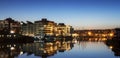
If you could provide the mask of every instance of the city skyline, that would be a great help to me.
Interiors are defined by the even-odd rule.
[[[54,0],[0,0],[0,10],[1,8],[0,15],[0,20],[6,19],[6,18],[10,17],[16,20],[21,21],[31,21],[33,22],[37,20],[41,20],[41,18],[47,18],[49,20],[54,21],[58,23],[64,23],[72,26],[76,29],[106,29],[120,27],[120,22],[119,24],[120,18],[120,14],[119,16],[120,11],[120,7],[119,0],[56,0],[58,1]]]

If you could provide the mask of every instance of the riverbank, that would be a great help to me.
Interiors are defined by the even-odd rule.
[[[109,48],[113,51],[115,56],[120,56],[120,42],[119,38],[112,38],[114,39],[108,40],[106,41],[106,45],[110,47]]]
[[[34,42],[34,38],[33,37],[25,36],[20,36],[18,37],[4,37],[0,38],[0,43],[27,43]]]

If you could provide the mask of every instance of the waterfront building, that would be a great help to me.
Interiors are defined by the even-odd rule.
[[[0,20],[0,30],[4,30],[3,31],[5,30],[9,32],[9,33],[13,32],[19,34],[20,34],[20,30],[21,32],[20,28],[21,24],[20,26],[20,22],[16,21],[11,18],[7,18],[4,20]]]
[[[46,36],[54,36],[54,30],[56,26],[56,23],[54,21],[50,21],[45,18],[43,18],[43,19],[39,21],[35,21],[34,24],[35,31],[34,29],[35,35]]]
[[[27,23],[22,22],[22,26],[21,24],[22,28],[21,27],[22,30],[22,35],[30,36],[34,36],[34,24],[32,22],[28,21],[27,22]]]
[[[29,21],[30,22],[24,23],[22,25],[22,34],[28,36],[37,36],[43,38],[45,36],[62,36],[60,35],[67,36],[71,36],[71,35],[73,31],[73,30],[72,26],[68,25],[63,24],[65,23],[60,23],[57,25],[58,24],[53,21],[50,21],[45,18],[41,18],[43,19],[36,21],[33,23]]]
[[[63,24],[65,23],[60,23],[58,24],[53,21],[48,20],[45,18],[40,19],[42,20],[34,21],[34,23],[29,21],[24,22],[20,22],[16,21],[11,18],[7,18],[4,20],[0,20],[0,31],[2,31],[1,34],[4,33],[8,34],[12,33],[17,34],[21,34],[27,36],[43,36],[41,37],[48,36],[62,36],[60,35],[65,36],[71,36],[73,31],[73,30],[72,26],[68,25]]]
[[[73,30],[72,26],[68,25],[66,25],[63,23],[59,23],[57,26],[55,32],[56,30],[56,36],[71,36],[73,31]]]
[[[115,30],[113,29],[97,29],[95,30],[75,30],[74,33],[79,35],[79,37],[90,37],[103,38],[107,38],[112,39],[110,38],[114,37]]]
[[[17,34],[21,34],[21,26],[20,22],[16,21],[11,18],[7,18],[3,20],[0,20],[0,37],[13,37],[14,35],[14,38]]]
[[[8,27],[8,22],[7,22],[4,20],[0,20],[0,30],[2,30],[7,27]]]

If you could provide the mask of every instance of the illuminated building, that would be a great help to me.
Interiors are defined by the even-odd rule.
[[[115,34],[114,36],[115,30],[113,29],[96,29],[94,30],[76,30],[73,32],[80,35],[78,36],[85,37],[90,37],[103,38],[109,38],[110,39],[115,36]]]
[[[1,33],[0,37],[11,37],[11,34],[21,34],[21,26],[20,22],[16,21],[11,18],[7,18],[3,20],[0,20],[0,35]]]
[[[9,23],[7,24],[10,31],[12,31],[10,30],[14,31],[14,33],[20,34],[21,32],[20,33],[21,29],[20,30],[21,26],[20,22],[16,21],[11,18],[8,18],[4,20]]]
[[[0,30],[4,30],[3,29],[8,27],[8,22],[7,22],[4,20],[0,20]]]
[[[73,31],[73,30],[72,26],[68,25],[66,25],[63,23],[59,23],[56,28],[57,29],[56,32],[56,36],[71,36]]]
[[[56,25],[57,24],[52,21],[49,21],[45,18],[43,18],[43,19],[39,21],[35,21],[34,25],[35,23],[34,29],[35,27],[35,35],[46,36],[53,36],[54,34],[54,29]]]
[[[22,22],[22,29],[21,27],[22,31],[22,34],[28,36],[40,36],[41,38],[45,36],[57,36],[61,35],[66,36],[70,36],[71,35],[73,30],[72,26],[68,25],[63,24],[65,23],[60,23],[57,25],[58,24],[53,21],[50,21],[45,18],[41,18],[43,19],[41,20],[36,21],[33,23],[29,21],[27,21],[27,23]]]
[[[34,36],[34,24],[32,22],[28,21],[27,22],[27,23],[22,22],[22,29],[21,27],[22,31],[22,35],[30,36]]]
[[[60,35],[65,36],[71,36],[73,31],[73,30],[72,26],[68,25],[63,24],[65,23],[60,23],[58,24],[53,21],[50,21],[45,18],[43,18],[40,20],[36,21],[33,23],[29,21],[25,22],[27,23],[21,22],[16,21],[11,18],[7,18],[4,20],[0,20],[0,29],[1,33],[0,34],[6,33],[7,34],[21,34],[27,36],[43,36],[41,37],[48,36],[62,36]],[[4,35],[0,35],[0,37],[4,37]]]

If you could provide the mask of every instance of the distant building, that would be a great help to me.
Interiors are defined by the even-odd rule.
[[[114,37],[115,30],[113,29],[97,29],[93,30],[75,30],[74,33],[78,35],[80,36],[78,37],[89,37],[96,38],[94,37],[99,38],[107,38],[112,39],[110,38]]]
[[[119,38],[120,38],[120,28],[115,28],[114,31],[114,37]]]

